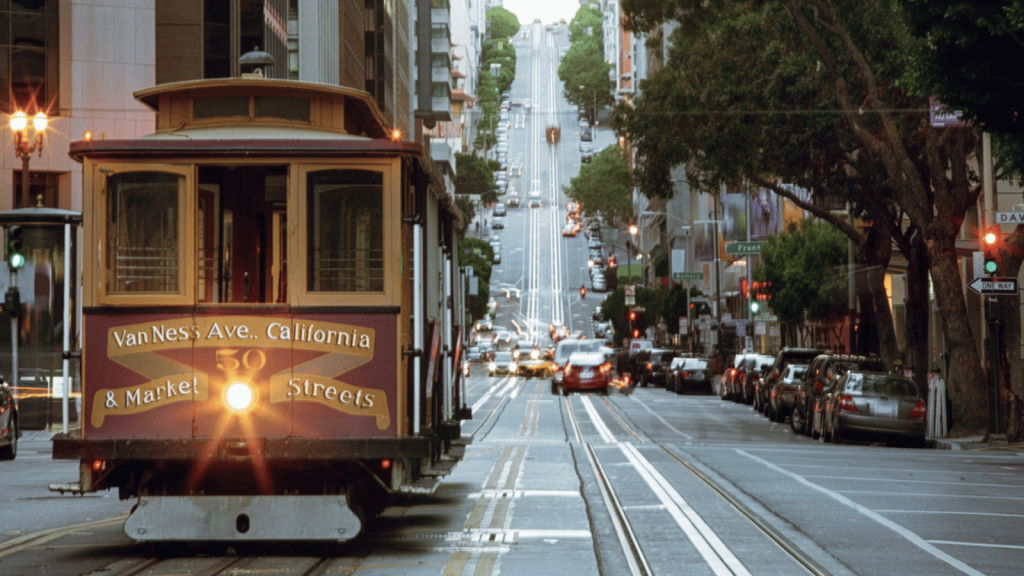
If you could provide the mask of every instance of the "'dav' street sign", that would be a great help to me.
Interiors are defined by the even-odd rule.
[[[980,295],[992,296],[1011,295],[1017,295],[1019,292],[1017,278],[1011,277],[1002,277],[986,278],[980,277],[974,279],[969,285],[970,288]]]

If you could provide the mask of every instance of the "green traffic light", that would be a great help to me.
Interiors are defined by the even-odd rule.
[[[12,254],[9,261],[9,267],[13,269],[21,268],[24,264],[25,258],[20,254]]]
[[[998,272],[998,265],[996,261],[991,259],[984,262],[984,271],[988,274],[994,274]]]
[[[759,302],[753,300],[750,304],[750,309],[752,313],[757,313],[759,310],[759,306],[760,308]]]

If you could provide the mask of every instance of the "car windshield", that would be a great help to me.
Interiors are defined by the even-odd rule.
[[[904,378],[882,374],[871,374],[851,373],[843,387],[844,391],[851,394],[866,394],[864,393],[906,396],[917,396],[917,389],[913,382]]]
[[[512,354],[509,352],[499,352],[495,354],[495,362],[512,362]]]

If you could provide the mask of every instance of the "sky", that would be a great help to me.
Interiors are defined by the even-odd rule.
[[[540,18],[544,24],[554,22],[562,18],[569,22],[579,9],[579,0],[504,0],[503,5],[505,9],[515,14],[521,24],[529,24],[536,18]]]

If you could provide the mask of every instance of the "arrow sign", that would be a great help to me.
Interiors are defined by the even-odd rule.
[[[974,279],[969,285],[970,288],[980,295],[1015,295],[1019,294],[1019,288],[1017,278],[1009,277],[983,278],[978,277]]]

